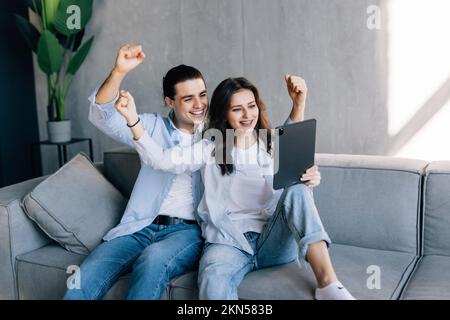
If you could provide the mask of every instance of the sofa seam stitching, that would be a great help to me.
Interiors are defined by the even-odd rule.
[[[66,271],[66,269],[62,267],[54,266],[41,263],[37,262],[35,262],[24,260],[20,258],[17,258],[16,261],[22,263],[24,263],[32,265],[37,265],[42,267],[46,267],[54,269],[63,270],[61,271]]]
[[[412,274],[413,268],[414,270],[414,265],[408,275],[406,273],[408,269],[411,265],[416,263],[416,262],[418,258],[417,256],[414,256],[412,260],[408,263],[407,267],[403,270],[402,274],[395,288],[390,297],[390,300],[392,300],[396,292],[399,291],[398,296],[396,300],[398,300],[399,299],[401,294],[404,287],[404,284],[402,287],[401,284],[402,280],[405,279],[405,284],[406,286],[406,282]],[[406,280],[405,278],[406,276]]]
[[[418,257],[412,269],[410,274],[406,280],[404,285],[401,289],[400,293],[399,294],[398,300],[403,300],[404,295],[409,284],[414,276],[414,275],[418,268],[420,263],[422,260],[423,256],[419,256],[421,257]]]
[[[360,170],[387,171],[401,172],[414,174],[415,175],[422,175],[424,174],[420,171],[416,171],[405,169],[384,168],[378,168],[358,167],[348,167],[344,166],[328,165],[324,164],[322,165],[318,164],[319,167],[324,168],[335,168],[351,170],[356,169]],[[422,170],[424,169],[419,169]]]

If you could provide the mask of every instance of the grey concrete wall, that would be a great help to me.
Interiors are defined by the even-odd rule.
[[[166,112],[163,105],[161,83],[163,75],[170,67],[183,63],[196,66],[205,74],[210,95],[219,82],[229,76],[246,76],[258,86],[268,107],[273,125],[279,125],[288,115],[291,104],[285,88],[283,74],[287,72],[305,77],[309,88],[306,117],[318,119],[317,152],[364,154],[385,154],[387,147],[387,36],[386,32],[387,14],[384,8],[384,0],[158,0],[96,0],[93,17],[87,31],[87,36],[94,34],[96,38],[90,54],[74,80],[66,103],[67,115],[73,122],[73,136],[93,137],[95,160],[102,161],[102,152],[119,145],[94,128],[87,120],[88,110],[87,97],[96,86],[100,85],[113,66],[117,49],[126,42],[142,44],[147,55],[146,61],[125,80],[124,87],[133,93],[141,112]],[[46,140],[46,81],[40,72],[35,72],[41,138]],[[382,10],[382,30],[369,30],[366,26],[368,5],[379,5]],[[44,173],[56,169],[56,151],[47,146],[43,151]],[[81,145],[72,145],[68,156],[88,150]]]

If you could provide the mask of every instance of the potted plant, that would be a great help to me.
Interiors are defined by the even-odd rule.
[[[49,140],[54,143],[71,141],[70,121],[65,116],[65,99],[73,78],[88,54],[94,39],[93,36],[82,44],[85,28],[91,17],[93,0],[27,0],[28,5],[31,10],[30,14],[35,15],[37,22],[33,23],[21,16],[16,15],[16,23],[23,37],[32,51],[36,53],[39,67],[47,75],[48,103],[47,107],[48,119],[47,125]]]

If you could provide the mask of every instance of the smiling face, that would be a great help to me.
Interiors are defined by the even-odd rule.
[[[233,94],[226,116],[227,120],[230,127],[236,130],[236,135],[252,133],[257,124],[259,115],[259,109],[253,92],[247,89],[242,89]]]
[[[264,103],[260,96],[257,88],[250,81],[243,77],[236,78],[228,78],[224,80],[217,86],[212,94],[210,108],[208,114],[208,129],[215,129],[213,137],[217,134],[222,135],[222,139],[211,139],[215,144],[214,155],[221,171],[222,175],[231,174],[234,170],[234,166],[229,164],[229,159],[232,159],[232,152],[233,148],[246,149],[251,146],[260,138],[269,154],[272,148],[271,128]],[[234,140],[228,139],[232,137],[229,133],[233,134]]]
[[[208,107],[208,100],[206,87],[203,79],[197,78],[180,82],[175,85],[175,95],[173,100],[168,97],[165,97],[165,101],[169,107],[174,109],[174,123],[177,128],[186,130],[192,133],[194,130],[194,124],[200,123],[204,120]]]

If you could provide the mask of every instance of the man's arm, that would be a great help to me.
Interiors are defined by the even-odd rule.
[[[108,136],[119,142],[124,143],[131,147],[135,147],[130,130],[127,127],[124,118],[115,110],[114,105],[119,96],[120,87],[123,80],[129,72],[138,66],[146,58],[141,45],[125,45],[119,49],[114,66],[110,74],[98,90],[95,91],[89,98],[90,104],[89,117],[89,121]],[[141,121],[145,128],[151,132],[156,122],[156,115],[149,113],[141,115]]]
[[[119,49],[113,69],[98,91],[96,96],[95,103],[100,104],[105,104],[111,102],[117,96],[122,82],[128,73],[142,63],[145,58],[145,54],[142,49],[142,45],[130,45],[126,44]]]
[[[109,103],[116,99],[121,86],[122,81],[126,78],[126,74],[120,73],[113,69],[109,75],[103,83],[99,89],[95,97],[95,103],[100,105]]]

